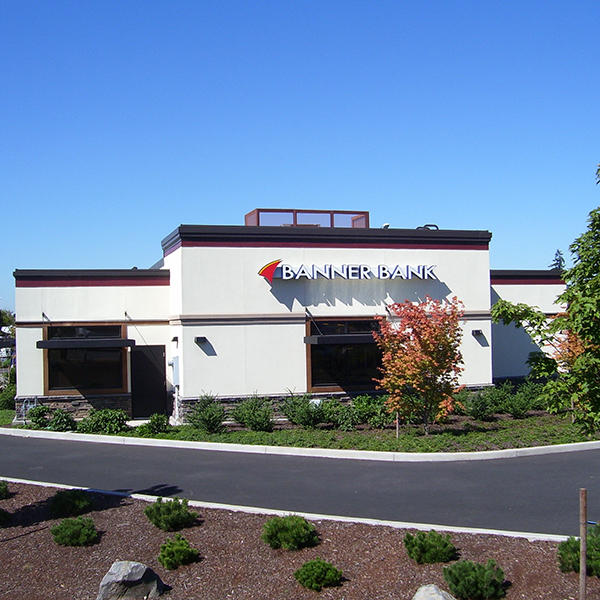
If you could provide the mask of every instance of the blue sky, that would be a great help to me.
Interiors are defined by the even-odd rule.
[[[491,268],[544,268],[585,229],[588,211],[600,204],[600,188],[593,177],[600,158],[600,82],[596,68],[600,51],[600,2],[539,0],[326,1],[53,1],[5,0],[0,6],[1,119],[0,184],[2,199],[2,250],[0,254],[0,307],[14,308],[14,268],[147,268],[161,256],[160,240],[180,224],[243,224],[243,215],[255,207],[330,208],[371,211],[371,226],[413,227],[432,222],[445,229],[486,229],[492,231]]]

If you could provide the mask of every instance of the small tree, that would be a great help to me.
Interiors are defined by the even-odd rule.
[[[395,413],[397,421],[399,417],[408,418],[417,416],[423,424],[426,435],[432,422],[453,411],[454,401],[452,395],[458,386],[458,375],[462,370],[462,356],[459,348],[462,336],[460,321],[463,311],[463,304],[456,298],[440,301],[428,297],[415,304],[407,300],[402,303],[396,303],[388,306],[392,319],[379,318],[380,331],[373,334],[382,354],[381,379],[376,379],[379,388],[385,389],[390,394],[386,404],[389,411]]]
[[[554,258],[549,267],[550,269],[554,270],[563,271],[565,267],[565,260],[562,251],[558,248],[555,253]]]

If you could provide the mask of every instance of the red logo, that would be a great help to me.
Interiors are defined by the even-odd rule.
[[[281,263],[281,259],[278,259],[267,264],[261,268],[258,274],[262,276],[271,284],[272,284],[273,279],[275,271],[280,263]]]

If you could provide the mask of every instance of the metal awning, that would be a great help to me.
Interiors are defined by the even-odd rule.
[[[304,343],[313,345],[332,344],[370,344],[375,343],[372,333],[357,333],[353,334],[325,335],[313,335],[304,337]]]
[[[55,339],[37,341],[36,347],[40,349],[55,349],[78,348],[118,348],[135,346],[135,340],[118,338],[53,338]]]

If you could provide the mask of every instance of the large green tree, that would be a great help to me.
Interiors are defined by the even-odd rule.
[[[565,312],[550,320],[539,309],[522,304],[514,304],[501,300],[492,308],[492,317],[495,322],[513,323],[525,329],[533,339],[544,351],[530,355],[532,375],[549,378],[543,393],[550,409],[556,411],[571,410],[574,420],[589,432],[600,429],[600,207],[591,211],[588,220],[588,229],[571,244],[570,249],[573,259],[573,267],[561,273],[567,288],[557,299],[565,308]]]

